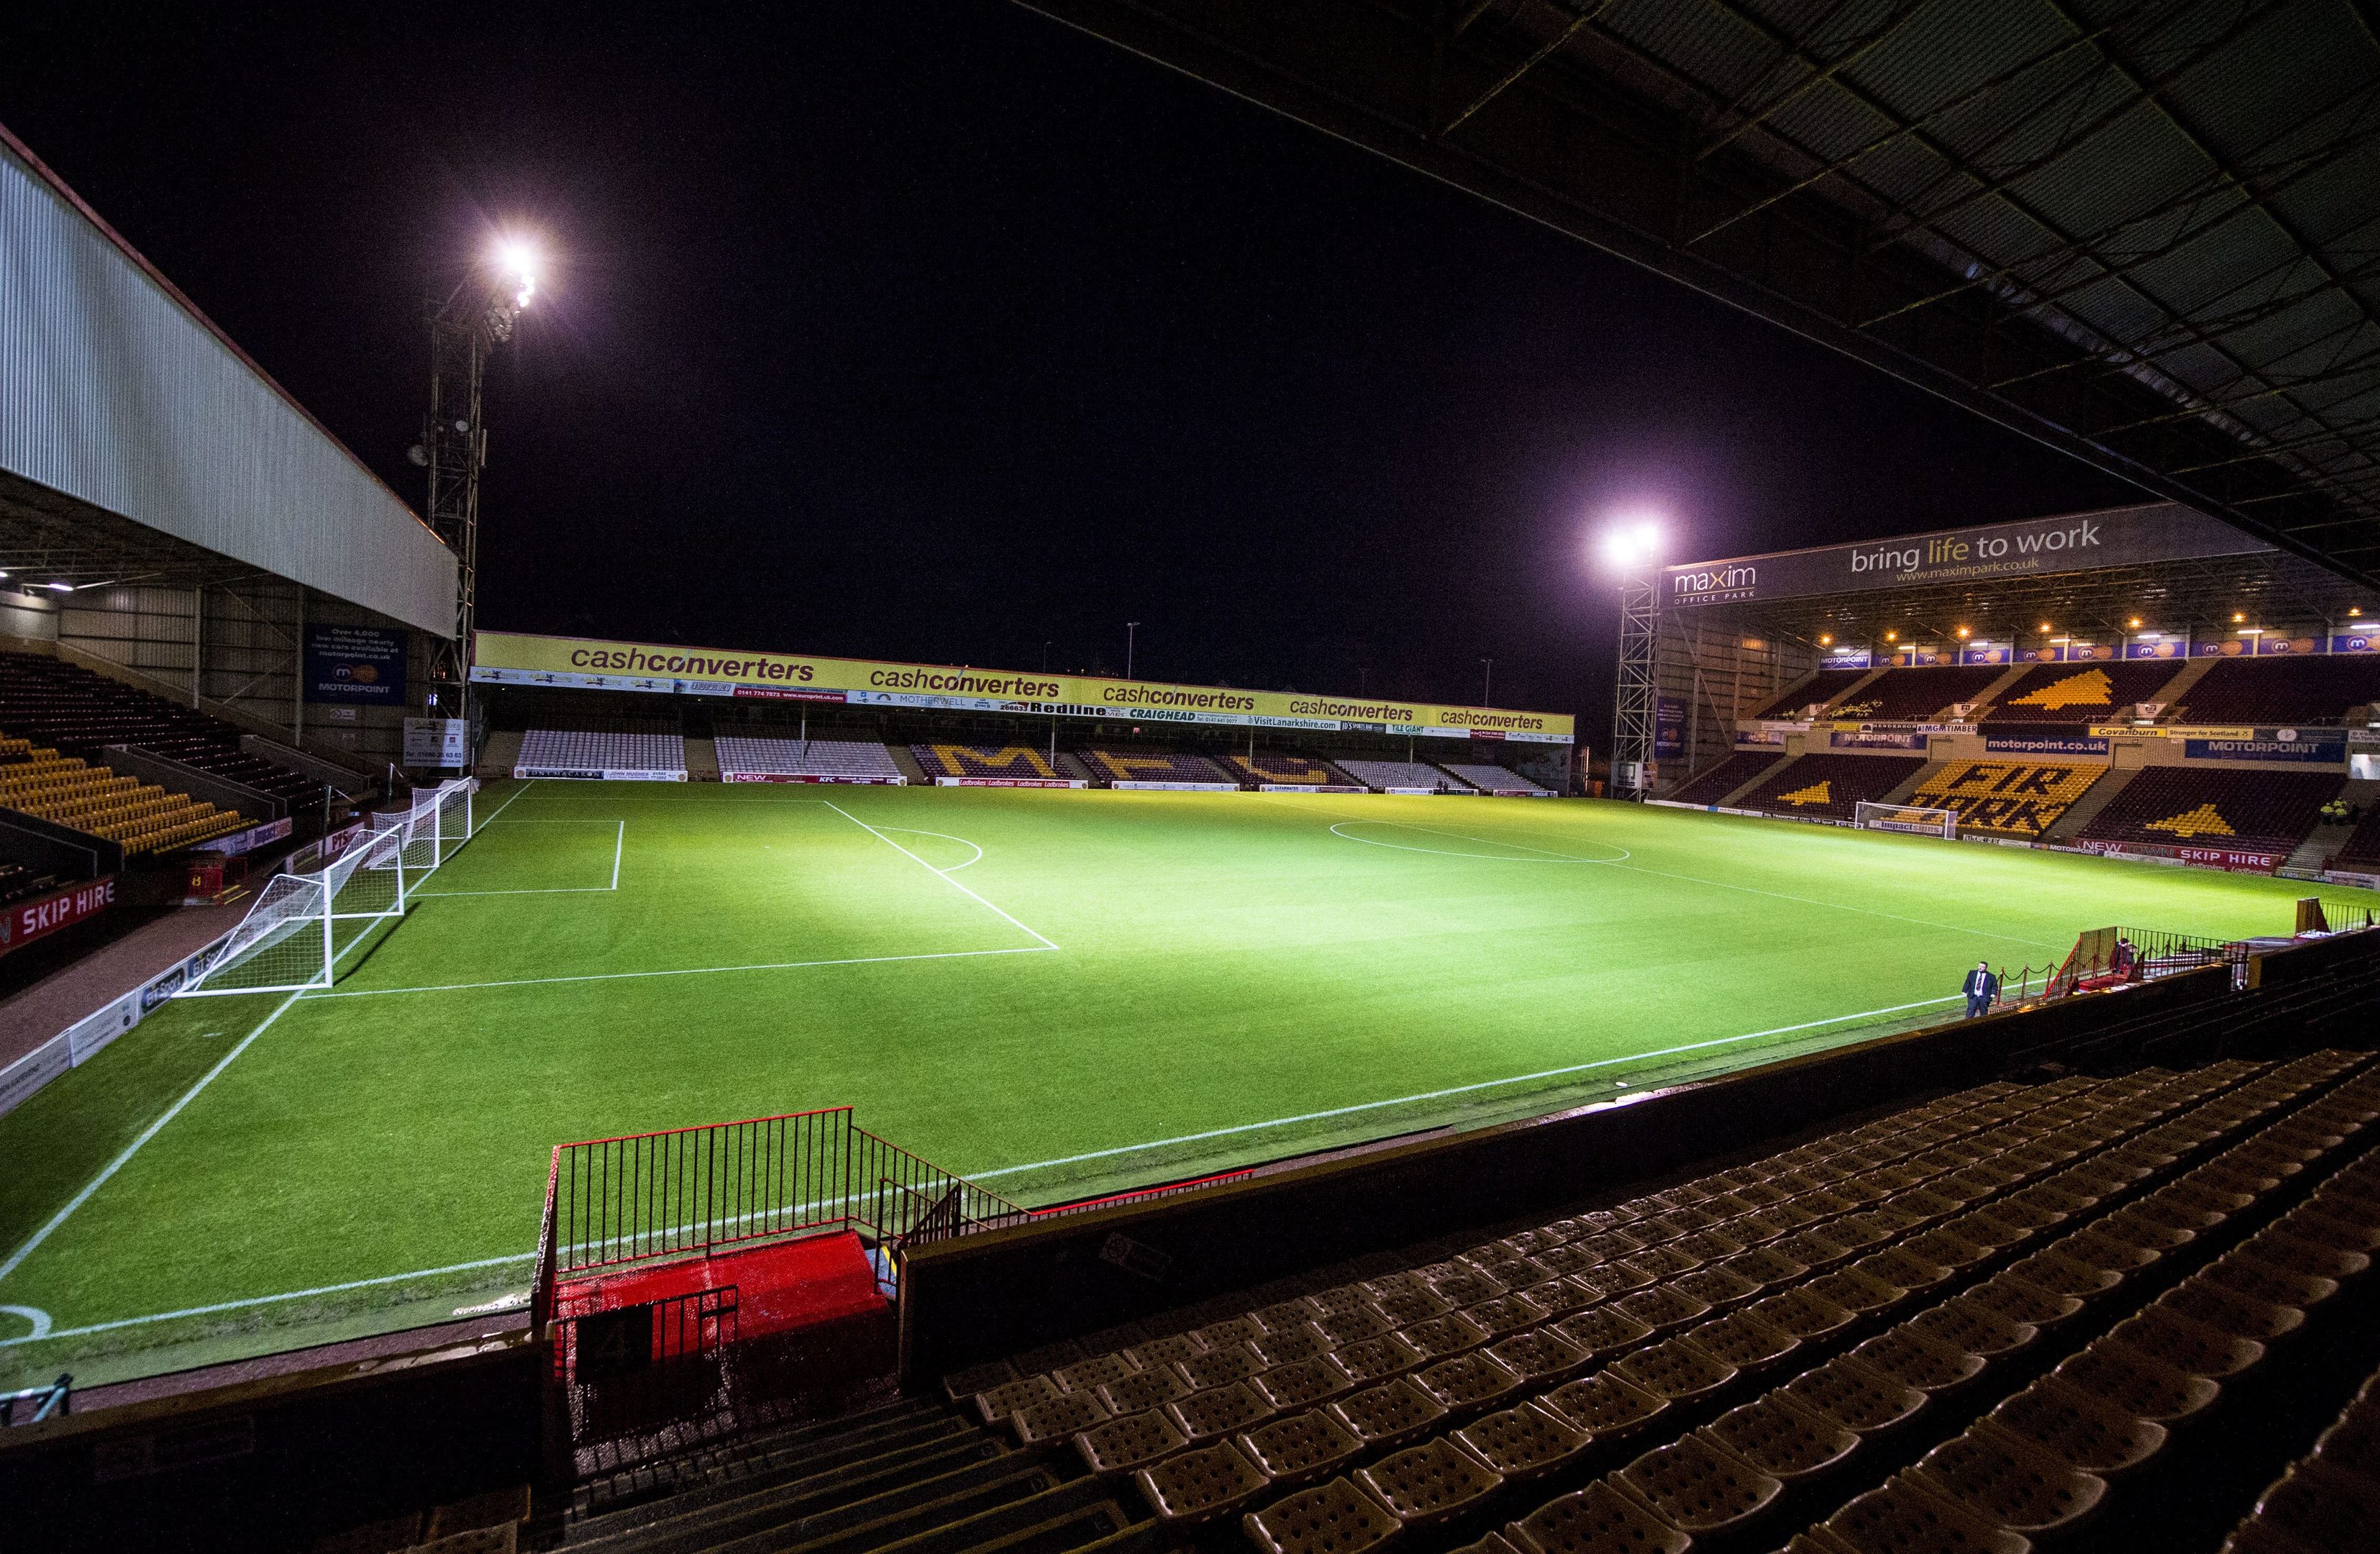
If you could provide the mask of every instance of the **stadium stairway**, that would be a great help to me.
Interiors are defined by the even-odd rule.
[[[2146,768],[2113,768],[2095,783],[2043,832],[2040,841],[2048,844],[2064,844],[2079,833]]]
[[[721,774],[714,739],[689,736],[685,741],[685,757],[687,780],[691,782],[720,782]]]
[[[1901,783],[1888,792],[1878,802],[1888,804],[1905,803],[1912,795],[1950,763],[1947,761],[1929,761]]]
[[[1731,806],[1745,794],[1755,789],[1775,774],[1779,769],[1790,757],[1779,754],[1777,759],[1757,771],[1749,781],[1740,784],[1714,802],[1721,807]]]
[[[2358,826],[2352,821],[2318,825],[2284,862],[2282,868],[2313,871],[2321,871],[2352,837]],[[2368,811],[2380,805],[2380,780],[2350,779],[2339,796],[2355,812]]]
[[[811,1554],[1062,1554],[1097,1548],[1103,1554],[1152,1554],[1172,1545],[1133,1495],[1091,1475],[1069,1458],[1020,1450],[937,1402],[906,1399],[837,1419],[747,1438],[735,1456],[662,1487],[629,1475],[579,1487],[564,1514],[532,1532],[533,1542],[559,1545],[573,1554],[749,1554],[783,1550]]]
[[[2200,658],[2192,660],[2160,692],[2160,698],[2168,703],[2184,703],[2188,691],[2221,660],[2213,658]]]
[[[1977,705],[1987,705],[1997,702],[2027,671],[2035,666],[2029,664],[2019,663],[2010,665],[2006,673],[1985,688],[1975,698]]]
[[[492,730],[488,734],[479,755],[476,770],[481,777],[509,777],[516,763],[524,734],[517,730]]]
[[[930,781],[906,744],[888,742],[886,747],[893,764],[910,785],[930,785]]]

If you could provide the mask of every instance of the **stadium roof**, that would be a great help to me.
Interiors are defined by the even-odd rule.
[[[1282,6],[1202,0],[1019,0],[1026,5],[1521,212],[1833,346],[2136,482],[2368,581],[2380,577],[2380,45],[2370,0],[1304,0]]]
[[[16,584],[211,586],[258,577],[285,577],[405,624],[443,635],[453,630],[455,565],[453,553],[409,507],[5,128],[0,128],[0,564]]]

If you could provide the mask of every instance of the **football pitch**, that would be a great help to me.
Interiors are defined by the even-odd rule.
[[[178,1000],[0,1122],[0,1387],[75,1369],[79,1382],[443,1317],[525,1288],[553,1143],[847,1104],[865,1128],[1018,1200],[1041,1203],[1429,1127],[1528,1114],[1949,1015],[1966,966],[2054,964],[2083,929],[2117,923],[2218,937],[2289,931],[2293,882],[1593,801],[540,782],[494,783],[479,797],[480,832],[424,883],[407,919],[354,945],[329,990]]]

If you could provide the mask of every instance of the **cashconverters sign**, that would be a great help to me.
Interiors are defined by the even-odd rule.
[[[2154,504],[1945,531],[1875,542],[1777,553],[1664,568],[1662,600],[1664,606],[1691,608],[1964,582],[1985,582],[2117,565],[2265,552],[2273,548],[2177,503]]]
[[[802,700],[913,709],[1004,712],[1162,722],[1377,733],[1567,744],[1575,736],[1572,715],[1048,674],[686,648],[482,631],[477,634],[470,678],[476,683],[533,685],[731,698]]]

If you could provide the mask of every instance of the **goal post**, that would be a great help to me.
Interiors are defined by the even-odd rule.
[[[331,987],[340,960],[379,923],[402,919],[419,882],[471,838],[477,781],[463,778],[418,794],[407,809],[373,815],[361,834],[317,870],[272,876],[247,914],[176,997],[303,991]]]
[[[1858,801],[1853,822],[1860,828],[1937,836],[1949,841],[1957,836],[1958,812],[1952,809],[1919,806]]]

